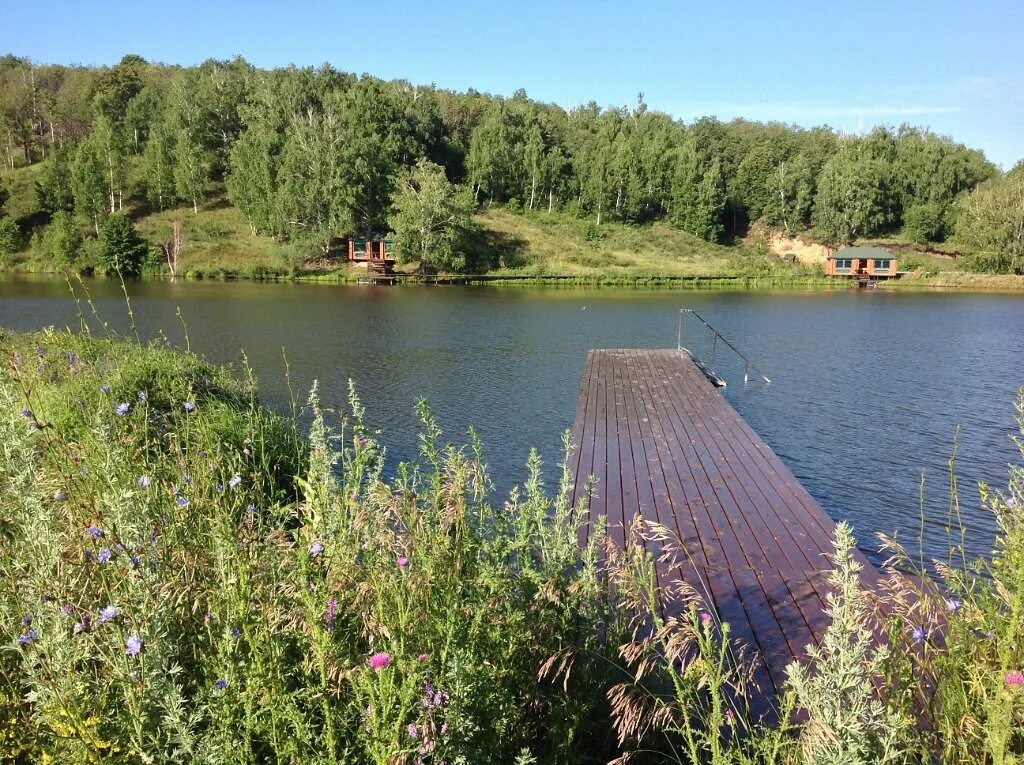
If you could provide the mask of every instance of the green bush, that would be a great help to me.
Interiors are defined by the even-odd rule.
[[[0,257],[7,257],[15,253],[21,249],[22,237],[20,229],[13,220],[6,218],[0,218]]]
[[[136,276],[140,274],[148,253],[148,248],[138,235],[131,221],[123,214],[117,213],[111,215],[103,224],[100,232],[97,265],[109,275]]]

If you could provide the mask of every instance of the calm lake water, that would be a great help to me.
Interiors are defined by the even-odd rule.
[[[1005,486],[1008,463],[1021,458],[1012,442],[1015,392],[1024,384],[1024,295],[857,292],[769,293],[411,287],[351,287],[295,284],[160,282],[128,285],[142,335],[153,337],[162,331],[177,345],[184,339],[177,308],[186,320],[192,348],[216,362],[237,364],[243,349],[259,378],[265,402],[286,408],[285,356],[295,388],[303,392],[318,378],[324,405],[343,405],[349,377],[354,380],[372,426],[380,429],[392,463],[415,456],[417,445],[416,400],[426,397],[450,439],[462,443],[471,425],[480,433],[497,486],[503,491],[522,479],[528,450],[536,446],[555,471],[562,433],[572,425],[586,351],[600,347],[674,347],[679,309],[696,309],[766,371],[773,384],[742,384],[742,372],[719,351],[719,366],[731,384],[724,393],[834,518],[851,520],[865,549],[875,548],[874,532],[897,532],[911,542],[920,532],[919,489],[923,471],[926,484],[925,541],[930,554],[941,555],[947,546],[948,462],[959,425],[958,467],[964,511],[975,551],[987,550],[994,529],[990,517],[978,507],[977,481]],[[0,326],[16,329],[78,326],[78,309],[62,280],[0,280]],[[89,284],[97,310],[114,328],[126,329],[127,318],[120,286],[100,281]],[[700,353],[707,337],[692,333],[685,343]]]

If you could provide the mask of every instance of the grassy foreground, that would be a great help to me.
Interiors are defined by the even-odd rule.
[[[894,574],[880,593],[861,589],[848,526],[837,531],[829,632],[808,663],[793,666],[779,726],[750,719],[748,669],[726,625],[685,583],[654,592],[650,543],[678,556],[682,547],[666,528],[636,525],[620,548],[599,531],[584,550],[576,542],[587,508],[568,506],[568,472],[552,496],[540,482],[540,459],[532,456],[524,484],[507,498],[493,498],[479,445],[448,446],[424,406],[420,459],[389,477],[382,473],[382,451],[353,394],[347,412],[324,412],[314,391],[289,417],[262,409],[253,383],[164,346],[51,332],[0,337],[0,761],[8,763],[525,763],[933,763],[1020,763],[1024,748],[1024,470],[1014,467],[1008,492],[981,491],[1002,532],[990,559],[928,567],[933,578],[915,590]],[[881,629],[889,634],[885,648],[871,638]]]

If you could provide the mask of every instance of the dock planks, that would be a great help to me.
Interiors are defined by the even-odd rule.
[[[774,453],[713,386],[688,355],[677,350],[591,350],[584,373],[574,429],[574,500],[585,497],[591,477],[597,481],[590,499],[591,517],[607,516],[610,536],[621,545],[635,516],[668,527],[682,543],[687,555],[674,570],[660,564],[659,581],[678,576],[691,584],[731,627],[733,637],[756,653],[754,678],[760,691],[753,705],[763,711],[783,686],[787,664],[805,656],[807,645],[820,639],[828,621],[823,612],[834,523]],[[878,575],[861,555],[868,580]]]

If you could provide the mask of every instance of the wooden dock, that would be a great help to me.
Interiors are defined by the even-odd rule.
[[[591,350],[583,377],[574,430],[575,499],[584,497],[590,475],[598,481],[590,500],[591,518],[606,515],[611,536],[620,544],[634,516],[661,524],[677,534],[687,553],[676,567],[659,566],[658,579],[681,576],[696,588],[722,621],[730,623],[733,637],[757,653],[754,678],[761,693],[753,705],[763,710],[784,683],[786,665],[805,655],[807,644],[819,640],[828,621],[823,612],[834,523],[754,430],[734,410],[685,352],[673,350]],[[878,573],[860,556],[869,579]]]

